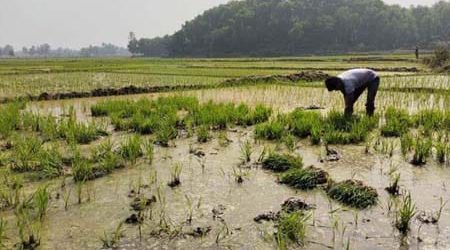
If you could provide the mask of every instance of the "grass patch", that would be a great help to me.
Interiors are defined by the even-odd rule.
[[[391,107],[386,110],[385,117],[385,123],[381,128],[381,133],[383,136],[390,137],[399,137],[409,131],[409,127],[413,124],[412,123],[409,115],[405,110],[397,109]]]
[[[361,181],[351,180],[347,180],[339,183],[332,184],[328,191],[328,195],[332,198],[346,205],[360,209],[367,208],[376,204],[377,203],[378,195],[375,189],[371,187],[365,186]]]
[[[292,168],[302,168],[303,164],[303,159],[299,156],[294,156],[286,154],[282,155],[283,154],[271,153],[262,161],[262,165],[264,169],[273,170],[271,171],[278,172],[283,172],[288,170]]]
[[[314,188],[320,185],[324,184],[328,182],[328,173],[323,170],[311,166],[307,168],[292,168],[285,173],[282,174],[280,178],[280,183],[286,184],[294,188],[305,190]]]

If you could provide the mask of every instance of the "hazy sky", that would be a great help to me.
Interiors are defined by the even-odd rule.
[[[23,46],[30,46],[34,44],[48,43],[53,47],[60,46],[64,47],[77,48],[91,44],[99,44],[103,42],[109,42],[119,45],[126,46],[129,31],[134,31],[138,37],[153,37],[172,33],[180,28],[183,23],[210,8],[219,4],[228,2],[228,0],[0,0],[0,45],[13,44],[18,50]],[[431,4],[439,0],[385,0],[389,3],[397,3],[407,6],[411,4]]]

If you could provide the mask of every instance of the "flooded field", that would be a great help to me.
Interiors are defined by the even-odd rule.
[[[347,121],[341,113],[344,105],[341,94],[330,93],[317,81],[288,84],[282,83],[258,83],[232,87],[220,87],[159,93],[5,104],[1,105],[0,132],[0,248],[17,249],[314,249],[450,249],[450,195],[447,189],[450,184],[450,110],[447,75],[422,75],[413,73],[409,76],[385,76],[377,100],[377,115],[372,118],[364,116],[365,95],[359,100],[355,109],[359,113]],[[263,73],[272,73],[293,67],[292,62],[273,62],[207,61],[184,61],[186,67],[245,68],[241,73],[235,71],[232,77],[248,74],[248,67],[279,67]],[[332,69],[339,58],[328,58],[325,63],[309,66]],[[144,70],[145,66],[138,63],[133,70]],[[408,62],[406,67],[414,67],[414,62]],[[401,66],[397,61],[389,67]],[[165,61],[167,68],[175,67]],[[221,81],[229,76],[219,76]]]

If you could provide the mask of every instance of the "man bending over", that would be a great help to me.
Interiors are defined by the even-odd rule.
[[[329,92],[330,91],[340,91],[343,93],[345,101],[345,115],[350,116],[353,114],[353,108],[354,104],[358,99],[363,92],[367,89],[368,95],[367,94],[366,112],[368,116],[373,116],[375,109],[375,100],[377,93],[380,81],[379,77],[375,71],[368,69],[352,69],[342,73],[336,77],[331,77],[325,80],[325,84]]]

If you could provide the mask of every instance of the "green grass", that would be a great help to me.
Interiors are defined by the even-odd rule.
[[[286,132],[285,128],[285,124],[281,121],[279,120],[276,120],[272,121],[260,124],[255,127],[255,136],[257,139],[276,140],[280,140],[282,139]]]
[[[332,184],[328,191],[328,195],[332,198],[348,206],[353,207],[360,209],[367,208],[376,204],[378,199],[378,195],[376,190],[371,187],[365,186],[362,182],[353,180],[347,180],[339,183]]]
[[[277,230],[275,234],[277,243],[279,249],[287,249],[288,242],[293,242],[300,246],[306,245],[307,227],[307,223],[311,216],[300,211],[296,212],[286,213],[281,214],[276,226]]]
[[[395,225],[398,230],[403,234],[406,234],[410,229],[410,223],[411,219],[415,216],[416,212],[416,208],[415,205],[412,200],[410,194],[406,194],[408,195],[404,196],[401,202],[398,206],[396,213],[396,218]]]
[[[399,137],[405,133],[409,132],[409,128],[412,124],[411,119],[409,115],[406,110],[396,109],[392,107],[390,107],[386,110],[385,115],[385,123],[381,128],[381,133],[383,136],[390,137]]]
[[[273,170],[271,171],[278,172],[282,172],[286,171],[290,169],[298,168],[302,168],[303,166],[303,159],[299,156],[295,156],[284,154],[285,155],[275,153],[271,153],[262,161],[262,165],[264,169]]]
[[[305,190],[312,189],[320,185],[326,184],[328,181],[328,173],[323,170],[316,168],[311,166],[307,168],[292,168],[280,176],[280,183],[286,184],[294,188]]]

